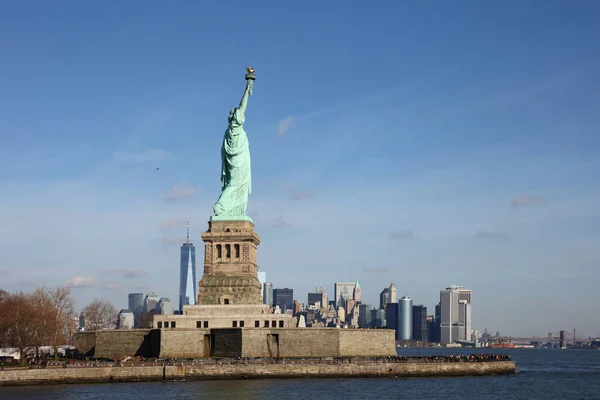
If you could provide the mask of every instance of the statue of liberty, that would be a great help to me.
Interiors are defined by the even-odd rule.
[[[231,218],[236,219],[250,219],[246,215],[248,196],[251,192],[251,164],[248,138],[243,128],[248,97],[252,95],[253,82],[256,79],[253,68],[246,68],[248,73],[246,75],[246,86],[238,108],[231,109],[228,119],[228,127],[225,132],[221,152],[222,165],[221,172],[222,191],[214,207],[214,214],[221,219]]]

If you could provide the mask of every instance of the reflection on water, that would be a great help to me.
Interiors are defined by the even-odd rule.
[[[201,381],[66,385],[0,388],[0,400],[14,399],[111,400],[142,399],[146,400],[185,399],[241,399],[280,400],[290,398],[295,399],[382,399],[386,398],[403,399],[444,399],[471,398],[491,400],[522,399],[591,399],[600,398],[600,350],[568,350],[516,349],[500,351],[498,353],[510,353],[516,363],[520,374],[505,376],[441,378],[357,379],[324,379]],[[473,353],[473,349],[400,349],[399,354],[406,355],[461,354]]]

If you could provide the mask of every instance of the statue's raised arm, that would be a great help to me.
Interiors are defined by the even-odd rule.
[[[253,81],[257,78],[254,74],[254,68],[248,66],[246,69],[248,73],[246,75],[246,85],[244,93],[240,102],[239,109],[242,114],[246,114],[245,113],[249,96],[252,96]]]

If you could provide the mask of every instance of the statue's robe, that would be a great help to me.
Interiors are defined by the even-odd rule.
[[[221,172],[222,192],[214,207],[215,216],[241,216],[246,215],[248,196],[251,192],[251,165],[248,139],[243,127],[245,116],[243,111],[239,109],[234,109],[230,117],[229,125],[225,133],[221,150],[222,166]]]

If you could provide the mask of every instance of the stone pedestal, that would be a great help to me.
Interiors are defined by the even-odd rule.
[[[199,291],[197,299],[197,305],[262,304],[262,286],[257,277],[258,268],[256,255],[257,247],[260,242],[260,237],[254,230],[254,223],[249,220],[234,220],[212,219],[208,222],[208,230],[201,235],[205,244],[204,273],[199,283]]]

